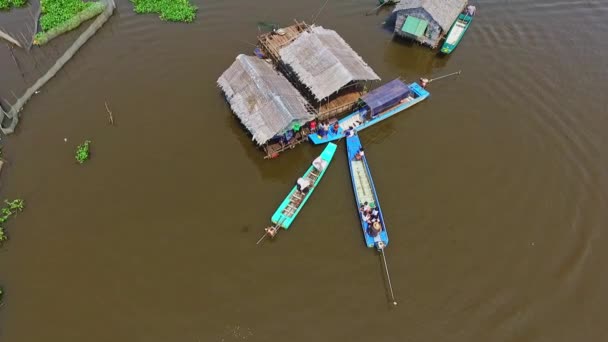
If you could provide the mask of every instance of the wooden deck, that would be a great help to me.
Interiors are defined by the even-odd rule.
[[[258,41],[260,46],[264,53],[272,59],[277,64],[280,60],[279,50],[292,42],[299,36],[301,32],[305,31],[308,27],[307,23],[295,21],[295,24],[290,26],[278,29],[285,33],[281,34],[274,32],[270,32],[258,36]]]
[[[321,105],[317,117],[320,120],[326,120],[337,116],[346,112],[351,112],[356,105],[359,99],[364,93],[364,92],[356,90],[352,90],[338,95],[334,98],[330,99],[330,101]]]
[[[268,143],[262,147],[266,155],[263,159],[272,159],[278,157],[279,154],[284,151],[295,148],[299,144],[308,140],[308,134],[310,134],[310,130],[306,127],[302,127],[299,132],[296,132],[291,140],[287,143],[275,142]]]

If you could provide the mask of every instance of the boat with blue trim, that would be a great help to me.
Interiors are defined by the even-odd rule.
[[[441,53],[446,54],[450,54],[459,44],[471,23],[473,19],[476,10],[475,7],[470,5],[461,13],[453,24],[448,33],[440,51]]]
[[[386,247],[389,241],[384,219],[370,170],[359,138],[356,134],[346,138],[347,153],[352,184],[359,217],[361,222],[361,226],[367,247],[371,248],[375,247],[380,250]]]
[[[258,243],[267,235],[274,237],[278,232],[279,228],[288,229],[310,197],[316,187],[322,178],[332,160],[337,148],[337,144],[329,143],[304,174],[297,182],[272,216],[271,220],[273,226],[265,228],[265,233]]]
[[[350,128],[358,132],[405,110],[424,100],[430,96],[429,92],[417,83],[412,83],[408,85],[399,79],[396,79],[377,88],[362,96],[360,100],[360,108],[347,116],[337,121],[333,127],[323,127],[320,124],[315,133],[309,134],[308,139],[314,144],[320,144],[339,139],[344,136],[344,132]]]

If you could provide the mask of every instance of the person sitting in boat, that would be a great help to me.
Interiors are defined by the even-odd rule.
[[[312,164],[314,167],[319,173],[323,171],[328,165],[327,161],[323,160],[320,156],[314,160]]]
[[[380,214],[378,209],[373,207],[370,213],[372,220],[380,221],[379,220],[379,214]]]
[[[363,202],[365,203],[361,204],[360,209],[359,207],[360,212],[364,213],[365,214],[371,211],[371,208],[368,202]]]
[[[473,16],[475,14],[476,8],[476,7],[472,5],[468,5],[470,6],[467,6],[466,10],[466,14],[470,16]]]
[[[353,127],[351,125],[344,133],[345,137],[347,138],[351,137],[355,135],[355,131]]]
[[[359,161],[360,159],[361,161],[364,155],[364,149],[362,146],[357,153],[355,155],[355,159]]]
[[[268,234],[272,239],[277,234],[278,230],[278,228],[274,226],[270,227],[265,228],[266,234]]]
[[[374,222],[371,226],[371,230],[370,228],[371,234],[369,234],[373,237],[376,237],[382,230],[382,226],[380,222]]]
[[[312,185],[310,180],[307,178],[302,178],[302,177],[297,180],[296,185],[297,190],[302,193],[305,194],[310,190],[311,186]]]
[[[333,126],[331,132],[335,134],[338,134],[340,126],[339,125],[338,121],[336,121]]]
[[[314,120],[309,123],[309,128],[311,133],[315,133],[317,129],[317,122]]]
[[[426,88],[427,84],[428,86],[429,80],[425,78],[424,78],[420,78],[420,84],[422,88]]]

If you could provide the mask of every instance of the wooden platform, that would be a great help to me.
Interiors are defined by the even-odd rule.
[[[320,107],[317,117],[320,120],[326,120],[340,115],[341,114],[352,111],[355,106],[360,98],[364,93],[364,92],[356,90],[352,90],[338,95],[334,98],[330,99],[329,103],[323,103]]]
[[[310,134],[310,130],[306,127],[302,127],[299,132],[296,132],[290,141],[286,143],[276,142],[267,143],[262,147],[266,155],[263,159],[272,159],[278,157],[279,154],[284,151],[295,148],[299,144],[308,140],[308,134]]]
[[[301,32],[305,31],[308,27],[307,23],[295,21],[296,24],[276,30],[282,33],[272,32],[266,33],[258,36],[258,41],[260,46],[264,53],[276,63],[280,61],[279,50],[292,42],[299,36]]]

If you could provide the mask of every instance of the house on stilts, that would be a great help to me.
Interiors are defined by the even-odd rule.
[[[233,63],[219,78],[217,82],[224,94],[233,112],[251,134],[252,138],[265,152],[265,158],[275,158],[280,152],[293,147],[306,139],[309,132],[306,124],[315,119],[316,113],[307,101],[290,82],[269,63],[262,59],[240,54]]]
[[[304,96],[315,110],[318,119],[323,120],[337,116],[353,110],[367,87],[367,82],[380,80],[379,76],[365,62],[335,31],[318,26],[296,21],[294,25],[274,30],[259,36],[258,41],[261,50]]]
[[[413,40],[433,48],[437,48],[441,40],[450,29],[460,13],[464,10],[468,0],[401,0],[395,7],[393,11],[389,22],[394,22],[394,35],[400,37]]]

